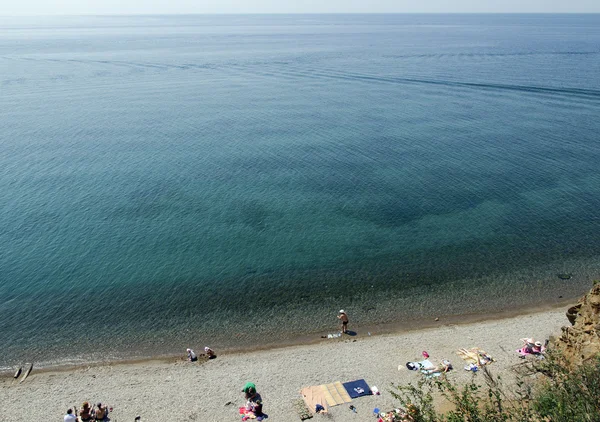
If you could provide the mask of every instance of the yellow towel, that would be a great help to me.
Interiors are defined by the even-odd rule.
[[[340,381],[334,383],[323,385],[321,386],[326,400],[329,406],[334,406],[342,404],[351,402],[352,400]]]

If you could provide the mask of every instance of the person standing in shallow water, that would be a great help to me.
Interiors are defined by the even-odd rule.
[[[348,325],[349,319],[347,315],[344,310],[340,310],[338,315],[337,318],[341,320],[342,324],[342,333],[347,334],[348,332]]]

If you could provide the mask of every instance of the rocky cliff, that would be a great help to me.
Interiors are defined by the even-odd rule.
[[[567,312],[567,317],[573,326],[567,327],[562,327],[562,332],[560,336],[551,340],[551,347],[561,352],[567,360],[573,365],[578,365],[592,358],[600,353],[600,283],[597,281],[591,291],[581,298],[576,305],[570,308]]]

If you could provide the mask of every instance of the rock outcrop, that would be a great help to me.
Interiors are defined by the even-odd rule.
[[[600,283],[595,282],[595,284],[591,291],[581,298],[576,305],[570,308],[567,312],[567,317],[573,326],[567,327],[562,327],[562,334],[557,338],[552,339],[551,343],[551,347],[561,352],[568,362],[573,365],[578,365],[600,354]]]

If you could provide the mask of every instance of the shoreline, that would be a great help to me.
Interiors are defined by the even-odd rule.
[[[370,332],[374,334],[402,332],[454,323],[466,323],[513,316],[559,306],[576,300],[589,289],[590,281],[600,276],[590,262],[575,261],[562,263],[574,276],[567,281],[556,277],[557,267],[534,267],[515,272],[481,275],[467,279],[436,283],[421,284],[416,281],[401,288],[392,287],[376,289],[368,282],[361,287],[353,285],[349,287],[351,294],[344,296],[303,294],[291,301],[280,298],[255,307],[239,308],[226,307],[219,311],[207,312],[200,308],[185,315],[174,311],[176,303],[163,309],[165,313],[150,315],[146,318],[131,320],[125,309],[110,308],[106,311],[115,316],[124,313],[120,323],[108,322],[101,324],[97,314],[95,320],[75,319],[62,324],[33,330],[27,321],[20,330],[9,331],[5,341],[4,355],[0,362],[0,373],[8,373],[27,362],[34,362],[36,368],[79,367],[114,362],[177,358],[188,347],[198,350],[208,346],[220,353],[232,353],[318,343],[323,335],[338,331],[337,312],[341,307],[349,311],[351,327],[363,334]],[[71,347],[66,349],[56,341],[61,338],[68,338]]]
[[[455,324],[443,321],[439,327],[420,328],[400,333],[385,333],[381,331],[371,336],[346,337],[309,344],[218,354],[217,359],[199,363],[188,363],[183,356],[126,362],[122,361],[68,368],[49,368],[32,372],[23,384],[8,377],[0,378],[0,400],[4,415],[18,414],[26,419],[44,417],[59,418],[68,407],[78,406],[85,400],[103,403],[113,407],[112,420],[133,420],[137,414],[147,421],[172,419],[174,414],[180,420],[213,422],[239,420],[237,408],[245,403],[240,390],[247,380],[255,383],[265,402],[265,411],[272,420],[296,420],[292,402],[301,398],[299,391],[308,386],[365,379],[369,386],[377,386],[382,395],[361,397],[352,401],[358,413],[351,413],[347,404],[330,408],[330,420],[338,422],[373,420],[373,408],[390,409],[399,405],[390,393],[394,384],[406,385],[421,380],[422,374],[405,369],[406,361],[420,360],[422,351],[427,349],[433,363],[448,358],[455,367],[447,376],[458,383],[466,382],[474,376],[482,376],[462,369],[465,365],[455,352],[460,348],[481,347],[496,359],[489,369],[502,376],[505,385],[514,382],[514,368],[524,363],[515,351],[521,344],[520,338],[527,336],[542,340],[560,332],[560,327],[568,324],[564,306],[555,306],[548,310],[526,312],[516,316]]]
[[[496,322],[526,316],[561,310],[565,312],[569,305],[573,304],[579,296],[568,299],[562,299],[548,304],[532,306],[526,309],[518,308],[491,312],[487,314],[479,313],[469,313],[460,315],[440,316],[438,322],[434,319],[425,321],[415,324],[413,320],[406,322],[397,322],[380,324],[358,325],[358,332],[353,336],[344,337],[340,339],[331,339],[323,338],[317,332],[278,342],[261,345],[252,345],[244,347],[233,347],[217,350],[218,354],[223,354],[229,356],[274,351],[304,346],[315,345],[343,340],[356,340],[372,337],[405,335],[416,331],[438,329],[449,326],[462,326],[479,323],[490,322]],[[123,366],[158,363],[173,363],[185,361],[185,354],[183,350],[182,353],[158,355],[135,358],[129,358],[84,362],[77,364],[70,363],[45,365],[36,367],[35,361],[33,372],[39,373],[65,372],[107,366]],[[16,367],[0,372],[0,379],[12,377]],[[202,348],[191,347],[197,351]],[[350,332],[354,326],[350,325]]]

